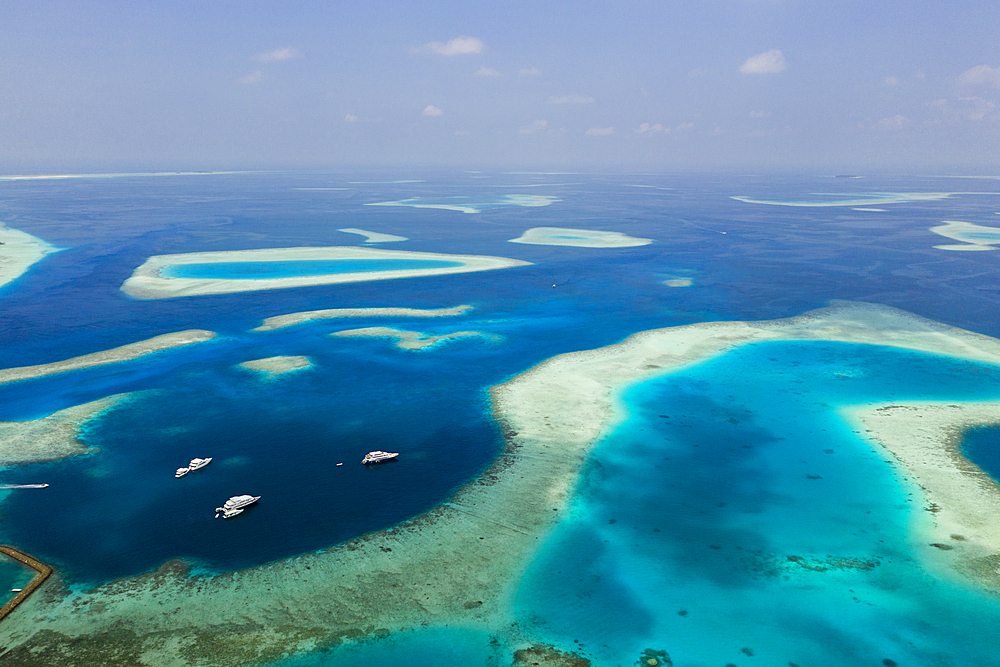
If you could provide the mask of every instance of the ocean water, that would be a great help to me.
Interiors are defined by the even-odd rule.
[[[1000,336],[996,263],[989,254],[934,249],[941,237],[928,230],[948,219],[995,225],[1000,184],[984,180],[971,195],[966,179],[887,174],[847,180],[821,175],[586,175],[332,172],[172,176],[5,182],[0,187],[0,221],[62,248],[0,291],[0,368],[48,363],[187,328],[216,330],[218,339],[132,361],[0,386],[0,420],[25,420],[116,393],[138,392],[131,400],[89,424],[81,437],[92,450],[85,456],[0,470],[3,483],[48,482],[49,489],[11,491],[0,503],[0,538],[57,567],[72,587],[84,587],[149,571],[174,558],[190,560],[199,572],[226,572],[310,552],[404,521],[436,505],[488,466],[503,446],[486,389],[558,354],[613,344],[640,330],[706,321],[770,319],[795,315],[835,299],[870,300],[992,336]],[[836,417],[837,404],[898,399],[982,400],[1000,395],[997,368],[897,350],[829,343],[755,344],[628,392],[631,419],[600,442],[580,483],[573,509],[536,555],[511,609],[522,635],[582,653],[602,665],[633,665],[644,649],[668,650],[678,665],[836,664],[989,665],[998,605],[926,572],[908,532],[920,495]],[[150,255],[295,246],[362,245],[365,240],[341,227],[404,236],[392,249],[516,258],[533,265],[487,272],[150,301],[130,300],[118,288]],[[457,628],[436,628],[297,659],[303,667],[361,664],[506,664],[504,638]],[[472,304],[461,317],[321,320],[269,332],[251,332],[265,317],[325,308],[376,307],[440,308]],[[606,249],[508,243],[533,226],[612,231],[655,241],[647,246]],[[420,351],[400,350],[391,340],[330,337],[339,330],[382,325],[434,335],[473,330],[492,335],[449,340]],[[276,355],[307,355],[314,366],[266,381],[237,364]],[[262,495],[260,503],[233,521],[214,520],[214,511],[229,495]],[[401,452],[395,464],[365,469],[359,459],[374,448]],[[209,468],[176,480],[172,472],[195,456],[214,458]],[[981,453],[972,434],[968,454],[996,475]],[[663,284],[680,276],[692,282],[681,290]],[[880,212],[851,208],[858,203],[879,203]]]

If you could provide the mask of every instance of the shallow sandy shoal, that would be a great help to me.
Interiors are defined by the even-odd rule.
[[[120,656],[134,656],[133,664],[224,666],[271,661],[294,651],[306,651],[343,640],[431,626],[484,629],[503,638],[518,638],[519,629],[512,611],[512,598],[531,559],[568,506],[580,472],[597,440],[623,418],[622,392],[634,384],[722,354],[747,343],[772,340],[830,340],[892,346],[991,362],[1000,362],[1000,341],[930,321],[892,308],[838,301],[832,306],[786,320],[708,323],[643,332],[609,347],[557,356],[490,390],[495,413],[505,435],[506,449],[487,470],[435,509],[391,529],[375,532],[326,550],[215,577],[189,577],[183,565],[170,564],[157,573],[122,580],[91,590],[34,597],[0,626],[0,644],[42,660],[58,658],[65,667],[84,666],[96,654],[109,665],[130,663]],[[961,497],[950,510],[961,514],[965,505]],[[405,452],[396,465],[406,465]]]
[[[217,337],[214,332],[203,330],[187,330],[154,337],[146,340],[124,345],[116,348],[75,357],[67,360],[38,365],[10,368],[0,370],[0,384],[103,365],[131,360],[160,351],[206,341]]]
[[[357,337],[388,338],[396,340],[395,347],[408,350],[417,350],[430,347],[442,341],[465,337],[476,337],[488,339],[493,339],[493,335],[477,331],[461,331],[438,335],[429,335],[422,332],[396,329],[387,327],[368,327],[341,331],[332,333],[329,335],[340,337]]]
[[[118,394],[55,412],[46,417],[35,420],[0,422],[0,466],[5,466],[56,460],[92,451],[79,441],[80,429],[83,424],[128,399],[133,394]]]
[[[7,227],[0,223],[0,287],[9,283],[21,276],[35,263],[41,260],[47,255],[59,251],[56,247],[38,238],[24,232]]]
[[[278,289],[429,276],[484,271],[529,265],[530,262],[500,257],[387,250],[349,246],[337,247],[306,247],[207,252],[152,256],[132,273],[119,289],[136,299],[157,299]],[[462,266],[404,270],[368,271],[269,279],[217,279],[173,278],[160,274],[165,269],[177,265],[241,262],[271,262],[338,259],[418,259],[460,262]]]
[[[915,519],[915,537],[919,552],[926,558],[962,571],[996,591],[1000,590],[1000,486],[984,471],[964,456],[961,449],[964,432],[973,427],[1000,424],[1000,402],[895,402],[841,408],[841,413],[859,436],[888,451],[923,491],[928,511]]]
[[[460,305],[451,308],[431,309],[420,309],[396,307],[378,308],[350,308],[328,309],[301,312],[266,318],[260,326],[251,331],[268,331],[294,325],[313,320],[340,318],[380,317],[444,317],[461,315],[474,308],[470,305]]]
[[[263,373],[269,376],[277,376],[290,372],[310,368],[314,365],[308,356],[276,356],[248,361],[238,364],[238,366],[247,370]]]
[[[409,238],[390,234],[374,232],[355,228],[343,228],[336,231],[364,236],[367,243],[377,243],[400,242],[408,240]]]
[[[651,239],[631,237],[620,232],[548,227],[539,227],[526,230],[520,237],[508,241],[514,243],[538,245],[551,245],[575,247],[603,248],[633,247],[646,245],[652,243]],[[572,236],[581,238],[554,238],[559,236]]]

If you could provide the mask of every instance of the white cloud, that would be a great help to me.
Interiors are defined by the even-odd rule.
[[[740,72],[748,74],[771,74],[780,72],[786,69],[786,61],[781,51],[777,49],[770,50],[753,56],[747,59],[739,68]]]
[[[346,122],[353,123],[359,121],[358,116],[350,114],[346,114],[344,119]]]
[[[910,119],[903,115],[898,114],[894,116],[884,118],[879,121],[879,126],[885,129],[894,130],[901,129],[909,126],[911,123]]]
[[[425,116],[439,116],[443,115],[443,111],[435,106],[431,105],[427,105],[424,109],[422,113]]]
[[[883,84],[888,87],[894,87],[899,86],[900,82],[898,78],[894,76],[888,76],[883,79]]]
[[[750,112],[750,118],[759,119],[763,119],[767,118],[771,116],[771,112],[759,110],[755,110]]]
[[[552,104],[587,104],[595,102],[595,99],[592,97],[575,94],[570,95],[552,96],[548,98],[547,103]]]
[[[988,84],[1000,89],[1000,67],[996,68],[983,64],[972,68],[959,75],[958,82],[964,85],[981,85]]]
[[[297,49],[293,47],[285,47],[260,53],[255,56],[255,60],[265,62],[290,60],[300,55]]]
[[[468,136],[472,133],[471,132],[467,130],[456,130],[454,133],[455,136]]]
[[[537,76],[541,75],[541,71],[534,67],[529,68],[524,68],[519,70],[518,75],[521,76]]]
[[[489,77],[498,77],[503,76],[501,72],[497,70],[490,68],[482,67],[474,73],[476,76]]]
[[[600,128],[602,127],[592,127],[585,132],[585,136],[607,136],[615,134],[615,130],[614,127]]]
[[[424,48],[434,54],[449,56],[473,54],[481,53],[483,49],[483,44],[480,39],[473,37],[461,36],[452,39],[447,42],[433,42],[426,44]]]
[[[239,78],[238,81],[241,85],[242,84],[250,85],[258,83],[262,81],[264,77],[262,71],[255,71],[255,72],[245,75]]]
[[[670,128],[664,127],[661,123],[652,124],[648,123],[642,123],[635,131],[636,133],[643,134],[664,134],[670,132]]]
[[[991,115],[995,107],[994,103],[979,97],[966,97],[958,99],[962,104],[964,114],[967,119],[973,121],[980,121]]]
[[[542,131],[548,128],[548,122],[545,120],[536,120],[529,125],[522,126],[519,130],[519,134],[532,134],[539,131]]]

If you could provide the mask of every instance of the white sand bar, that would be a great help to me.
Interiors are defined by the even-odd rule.
[[[139,299],[156,299],[277,289],[310,286],[474,272],[528,265],[529,262],[499,257],[384,250],[371,248],[347,247],[299,247],[287,248],[208,252],[152,256],[127,279],[120,289],[130,296]],[[190,264],[217,264],[251,262],[271,263],[322,260],[381,260],[404,259],[458,262],[461,266],[402,270],[362,271],[268,279],[178,278],[168,277],[163,272],[171,267]]]
[[[462,331],[439,335],[429,335],[422,332],[396,329],[387,327],[370,327],[342,331],[331,333],[330,336],[347,337],[389,338],[396,340],[396,347],[407,350],[417,350],[430,347],[442,341],[466,337],[477,337],[491,340],[496,339],[493,335],[477,331]]]
[[[346,228],[337,230],[345,233],[356,234],[364,236],[367,243],[376,243],[399,242],[408,240],[408,238],[389,234],[374,232],[353,228]]]
[[[169,349],[206,341],[217,337],[214,332],[202,330],[187,330],[180,332],[166,334],[107,350],[84,355],[61,361],[31,366],[9,368],[0,370],[0,384],[103,365],[132,360],[142,356]]]
[[[294,325],[313,320],[341,318],[380,317],[444,317],[461,315],[472,309],[472,305],[462,305],[454,307],[437,309],[418,309],[397,307],[377,308],[351,308],[327,309],[295,313],[267,318],[263,321],[262,325],[251,330],[254,331],[268,331]]]
[[[0,224],[0,287],[15,280],[27,271],[29,267],[51,253],[58,252],[58,248],[38,238],[24,232]]]
[[[995,590],[1000,589],[1000,486],[985,472],[966,458],[961,451],[962,435],[971,427],[1000,424],[1000,403],[897,402],[893,403],[842,408],[841,412],[861,436],[886,449],[923,490],[930,511],[917,519],[918,538],[926,548],[923,554],[934,561],[955,567]]]
[[[276,662],[291,653],[333,644],[346,638],[374,638],[380,633],[432,626],[482,629],[509,637],[518,635],[511,600],[531,558],[569,505],[580,472],[598,438],[622,418],[621,392],[634,384],[725,353],[749,342],[773,340],[829,340],[885,345],[1000,363],[1000,341],[934,322],[892,308],[837,301],[830,307],[785,320],[707,323],[643,332],[609,347],[555,357],[491,390],[495,413],[503,429],[507,448],[479,478],[463,487],[447,502],[411,521],[326,550],[218,576],[190,578],[182,565],[168,564],[161,571],[85,590],[59,590],[46,597],[35,597],[0,624],[0,646],[31,652],[40,665],[47,656],[68,667],[92,664],[96,655],[110,659],[109,636],[114,638],[113,655],[124,656],[118,664],[195,665],[202,667]],[[960,498],[953,510],[961,514],[966,501]]]
[[[638,238],[629,236],[618,232],[550,227],[537,227],[526,231],[519,237],[508,242],[537,245],[553,245],[579,247],[601,248],[632,247],[646,245],[652,243],[651,239]]]
[[[118,394],[62,410],[40,419],[24,421],[0,421],[0,466],[6,466],[54,460],[93,451],[79,442],[80,429],[83,424],[126,400],[131,394]]]
[[[971,223],[959,221],[944,221],[944,224],[930,228],[931,232],[965,243],[961,245],[939,245],[934,247],[938,249],[961,251],[985,251],[994,250],[994,245],[1000,245],[1000,228],[978,225]]]
[[[272,357],[248,361],[237,364],[240,368],[261,373],[270,378],[294,371],[311,368],[313,365],[309,357],[305,356],[276,356]]]

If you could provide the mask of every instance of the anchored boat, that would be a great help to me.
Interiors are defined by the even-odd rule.
[[[399,456],[399,453],[393,453],[377,450],[368,453],[362,460],[362,465],[376,464],[395,459]]]
[[[221,514],[224,519],[229,519],[243,512],[245,508],[257,502],[261,496],[242,495],[238,496],[234,496],[227,500],[222,507],[217,507],[215,518],[218,518]]]
[[[200,469],[208,465],[212,461],[211,457],[207,458],[195,458],[191,460],[188,467],[178,468],[175,474],[175,478],[180,478],[192,471]]]

